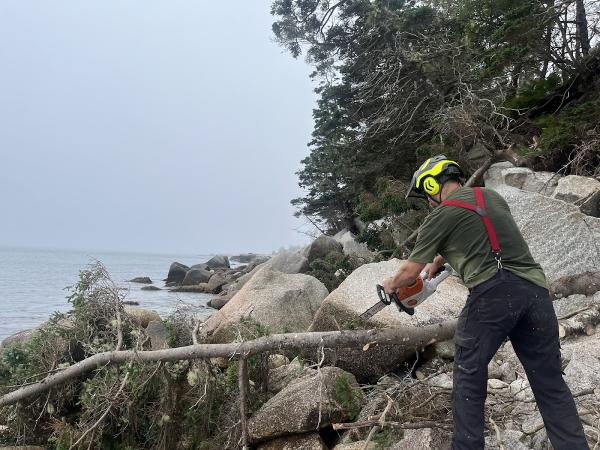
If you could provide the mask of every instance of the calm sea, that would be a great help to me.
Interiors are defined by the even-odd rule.
[[[140,276],[149,276],[156,286],[162,288],[171,263],[175,261],[190,265],[207,261],[211,255],[164,255],[87,251],[40,250],[0,248],[0,340],[19,331],[31,328],[45,321],[55,311],[66,312],[71,308],[66,299],[67,292],[64,287],[72,285],[78,280],[78,272],[95,260],[102,262],[110,273],[113,280],[118,286],[126,288],[126,300],[139,301],[139,307],[155,310],[164,318],[182,303],[190,306],[199,313],[211,314],[214,310],[206,306],[207,301],[214,296],[208,294],[172,293],[165,290],[157,291],[140,291],[142,285],[125,281]]]

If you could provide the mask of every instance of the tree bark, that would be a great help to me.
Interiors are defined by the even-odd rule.
[[[585,272],[579,275],[567,276],[561,278],[551,284],[550,289],[552,295],[554,299],[566,297],[576,294],[580,294],[590,296],[600,291],[600,271],[596,272]]]
[[[583,57],[587,57],[589,53],[590,47],[590,41],[588,31],[588,24],[584,0],[576,0],[576,26],[577,32],[576,32],[578,48],[583,56]],[[580,56],[580,52],[578,51],[578,56]]]
[[[594,305],[580,312],[572,317],[559,321],[559,336],[562,338],[573,335],[586,335],[590,336],[595,334],[596,327],[600,322],[600,305]]]
[[[422,327],[401,327],[372,330],[362,330],[276,334],[241,343],[217,344],[201,344],[162,350],[146,351],[116,351],[99,353],[75,364],[60,372],[50,375],[39,382],[25,386],[0,397],[0,407],[14,404],[27,398],[41,394],[69,380],[86,374],[108,364],[119,364],[130,361],[147,362],[167,362],[203,358],[228,357],[246,357],[268,351],[296,348],[362,348],[366,343],[391,344],[401,344],[407,347],[419,348],[435,342],[448,340],[453,337],[456,326],[456,320],[451,320],[439,324]]]

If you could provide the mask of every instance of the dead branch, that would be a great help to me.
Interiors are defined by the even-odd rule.
[[[378,432],[383,428],[383,424],[385,424],[385,420],[388,413],[390,409],[394,403],[394,400],[386,394],[388,402],[384,410],[379,419],[379,424],[375,426],[371,429],[363,446],[361,450],[367,450],[370,442],[374,434]]]
[[[381,422],[378,420],[367,420],[369,421],[350,423],[337,423],[332,425],[334,430],[342,430],[358,428],[366,428],[374,426],[379,426],[403,429],[413,429],[436,428],[440,429],[451,430],[452,426],[448,423],[443,423],[431,421],[427,421],[411,423],[409,422],[404,423],[400,422]]]

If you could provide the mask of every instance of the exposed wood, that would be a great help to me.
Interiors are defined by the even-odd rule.
[[[567,319],[559,321],[559,337],[562,338],[573,335],[586,335],[590,336],[594,334],[596,327],[600,322],[600,305],[593,305],[588,308]]]
[[[340,331],[276,334],[240,343],[218,344],[203,344],[167,349],[148,351],[117,351],[98,353],[59,372],[50,375],[39,382],[28,385],[0,397],[0,407],[10,405],[30,397],[38,395],[69,380],[86,374],[108,364],[120,364],[131,361],[146,362],[163,362],[205,358],[250,356],[269,351],[297,348],[361,348],[369,342],[391,345],[401,345],[407,348],[419,348],[435,342],[448,340],[453,337],[457,321],[451,320],[439,324],[422,327],[400,327],[372,330],[348,330]]]

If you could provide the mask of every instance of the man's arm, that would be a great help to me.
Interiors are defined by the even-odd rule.
[[[420,274],[425,266],[425,264],[408,260],[402,262],[398,272],[392,277],[386,279],[382,284],[386,293],[393,293],[400,288],[412,285]]]
[[[445,264],[445,260],[444,259],[441,255],[437,255],[434,259],[432,263],[427,264],[424,269],[427,273],[427,278],[430,279],[434,278],[434,277],[441,267]]]

